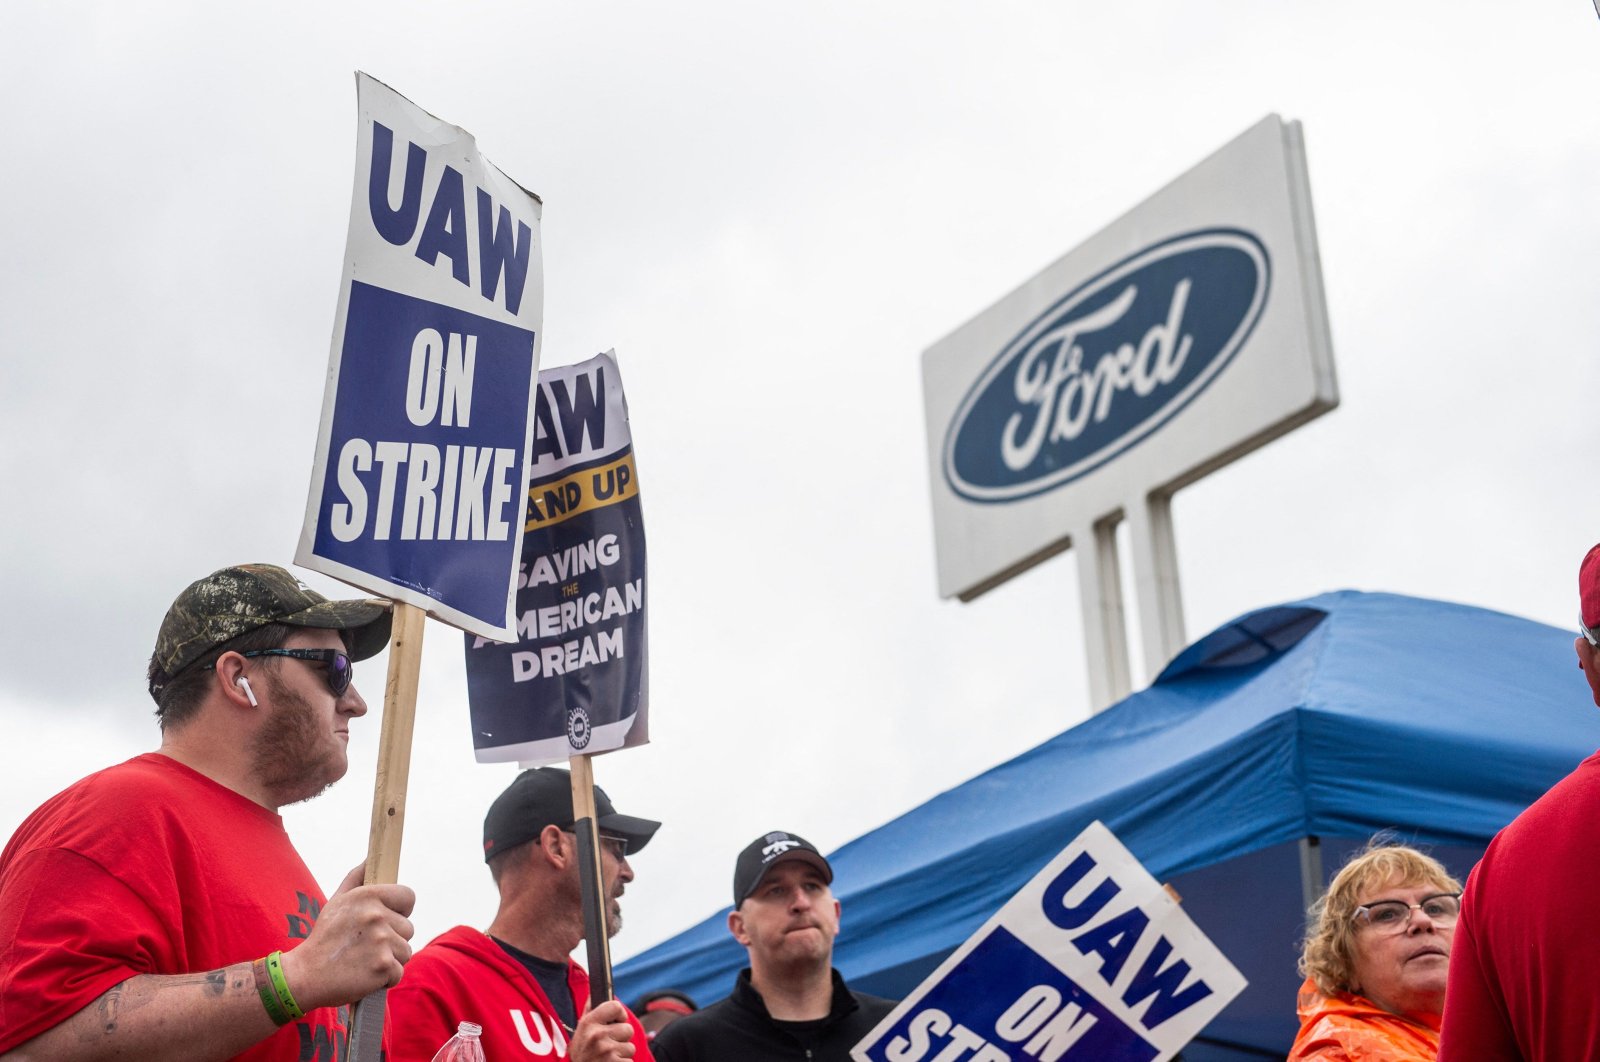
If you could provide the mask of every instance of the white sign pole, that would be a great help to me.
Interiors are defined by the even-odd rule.
[[[1123,600],[1115,519],[1104,519],[1072,537],[1072,546],[1077,558],[1081,614],[1085,636],[1092,703],[1098,709],[1118,701],[1132,693],[1126,614]]]
[[[1133,568],[1140,611],[1146,682],[1152,681],[1186,644],[1170,497],[1159,494],[1150,494],[1129,505],[1130,538],[1133,552]]]

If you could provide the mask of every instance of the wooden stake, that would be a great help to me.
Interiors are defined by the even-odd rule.
[[[425,613],[414,605],[395,602],[394,611],[374,795],[365,880],[368,884],[391,884],[397,881],[408,787]]]
[[[397,883],[411,758],[425,613],[414,605],[394,602],[388,668],[384,697],[384,715],[381,727],[367,859],[364,880],[368,885]],[[357,1003],[351,1025],[349,1058],[354,1062],[376,1062],[379,1056],[387,990],[380,989]]]
[[[592,765],[589,755],[576,755],[569,758],[575,820],[574,829],[578,839],[581,886],[591,1008],[612,998],[611,967],[602,859],[596,819]]]

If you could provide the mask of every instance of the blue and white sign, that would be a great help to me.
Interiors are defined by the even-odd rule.
[[[1179,906],[1100,822],[1094,822],[893,1010],[851,1053],[856,1062],[1081,1062],[1158,1062],[1172,1057],[1245,987],[1244,979],[1187,917]]]
[[[346,256],[309,498],[295,562],[389,598],[404,601],[472,634],[509,640],[516,635],[512,604],[525,512],[543,295],[539,229],[541,202],[482,157],[471,134],[431,116],[380,82],[358,73],[358,151]]]
[[[627,407],[615,356],[609,351],[581,364],[544,370],[539,374],[532,480],[517,586],[517,639],[505,645],[469,635],[466,640],[466,668],[474,749],[479,762],[514,761],[535,766],[648,742],[648,675],[645,537]]]
[[[922,367],[940,594],[971,599],[1070,544],[1077,548],[1103,521],[1136,511],[1337,405],[1337,393],[1300,127],[1271,115],[924,352]]]

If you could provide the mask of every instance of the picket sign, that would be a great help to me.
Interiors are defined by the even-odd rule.
[[[512,609],[527,496],[543,298],[539,200],[484,158],[471,134],[436,118],[376,79],[357,73],[357,155],[345,256],[317,441],[296,562],[393,602],[392,639],[364,881],[392,885],[398,877],[425,616],[483,637],[508,640],[516,635]],[[385,992],[379,990],[356,1005],[347,1058],[375,1062],[381,1050]]]
[[[1159,884],[1101,822],[1092,823],[902,1001],[851,1052],[856,1062],[1161,1062],[1172,1058],[1244,988],[1245,980],[1181,909],[1176,889]]]

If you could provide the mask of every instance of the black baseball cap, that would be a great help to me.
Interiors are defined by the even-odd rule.
[[[483,846],[486,863],[502,852],[535,839],[550,824],[569,830],[575,822],[570,774],[565,768],[543,767],[522,772],[492,803],[484,822]],[[659,822],[617,813],[605,792],[596,785],[594,792],[597,829],[603,833],[627,841],[626,854],[635,854],[645,846],[660,826]]]
[[[833,872],[828,862],[811,843],[796,835],[782,831],[775,831],[758,838],[740,852],[736,862],[733,885],[734,907],[738,908],[742,903],[759,885],[769,869],[783,861],[801,860],[816,868],[828,884],[833,881]]]

